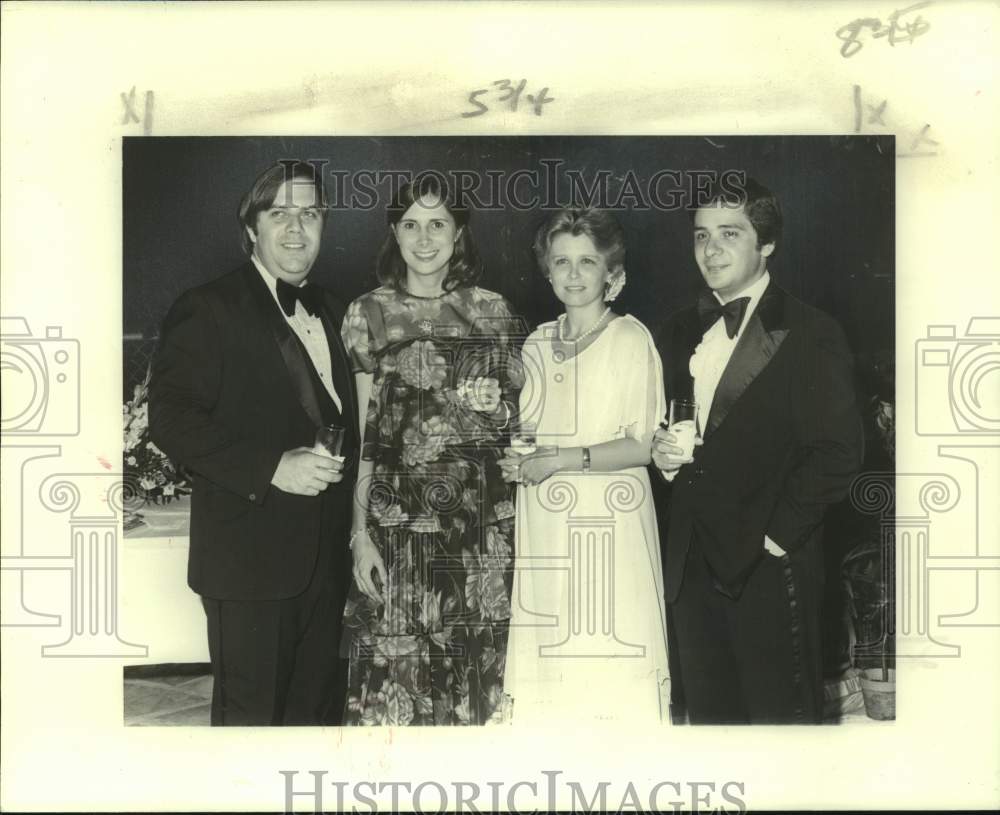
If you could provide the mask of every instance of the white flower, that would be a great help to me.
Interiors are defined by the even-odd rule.
[[[608,283],[608,287],[604,297],[605,302],[610,302],[616,299],[626,284],[626,274],[623,268],[619,274],[611,278]]]
[[[140,481],[140,486],[145,490],[150,490],[156,487],[156,482],[152,479],[148,477],[143,477]]]
[[[125,452],[130,452],[138,445],[142,437],[142,431],[130,426],[125,436],[124,446]]]
[[[136,466],[137,462],[135,456],[131,456],[131,455],[127,457],[126,462],[128,464],[131,466]]]
[[[174,494],[175,490],[175,485],[171,483],[167,483],[167,484],[163,486],[162,491],[165,496],[170,496]]]

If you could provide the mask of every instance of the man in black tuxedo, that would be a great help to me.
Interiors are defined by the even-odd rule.
[[[307,165],[284,161],[263,172],[243,199],[238,212],[249,262],[231,273],[182,294],[165,319],[150,385],[150,430],[155,444],[193,472],[188,583],[203,598],[214,679],[212,725],[339,724],[346,685],[339,653],[342,617],[351,570],[348,536],[358,449],[356,395],[348,361],[338,333],[342,312],[329,294],[306,280],[319,251],[325,217],[322,179]],[[346,429],[342,458],[332,458],[314,444],[318,427],[336,424]]]
[[[737,195],[718,186],[693,213],[695,258],[708,287],[696,304],[669,317],[658,333],[658,346],[663,360],[667,397],[696,401],[702,441],[687,458],[675,435],[661,428],[654,439],[653,460],[669,485],[659,504],[667,507],[664,575],[686,708],[690,723],[817,723],[822,721],[822,671],[820,629],[823,578],[822,521],[826,508],[844,497],[862,461],[864,435],[856,407],[851,355],[840,327],[827,315],[796,300],[772,282],[766,267],[780,237],[782,218],[776,197],[750,178]]]

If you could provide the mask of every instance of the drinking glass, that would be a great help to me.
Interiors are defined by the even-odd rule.
[[[537,427],[535,423],[531,422],[521,422],[518,430],[511,438],[510,448],[516,455],[528,455],[535,452],[537,443]]]
[[[314,452],[334,458],[342,459],[341,452],[345,434],[345,428],[335,425],[326,425],[318,429],[316,433],[314,448]]]
[[[692,458],[697,434],[698,405],[692,401],[680,399],[671,399],[669,407],[668,423],[667,427],[674,435],[676,439],[674,445],[682,449],[682,457],[687,458]]]

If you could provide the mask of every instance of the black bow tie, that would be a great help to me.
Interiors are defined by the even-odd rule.
[[[307,284],[303,286],[294,286],[279,278],[276,289],[278,301],[285,314],[289,317],[294,316],[296,301],[300,301],[310,316],[315,316],[319,310],[320,304],[320,290],[315,286]]]
[[[724,319],[727,334],[730,339],[735,337],[743,320],[746,310],[751,298],[747,297],[737,298],[723,305],[719,303],[712,292],[704,292],[699,298],[697,306],[703,332],[706,331],[718,321],[720,317]]]

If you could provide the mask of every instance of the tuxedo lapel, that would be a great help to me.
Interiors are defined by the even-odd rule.
[[[335,390],[341,399],[343,416],[350,427],[354,427],[354,420],[358,413],[354,389],[350,380],[352,375],[349,361],[330,309],[324,304],[319,313],[326,335],[330,352],[333,383]]]
[[[724,371],[715,392],[705,432],[706,438],[714,432],[724,420],[735,403],[771,360],[788,334],[788,330],[782,325],[784,293],[771,282],[750,318]]]
[[[254,294],[254,298],[284,361],[286,370],[291,380],[294,393],[310,420],[318,427],[323,426],[322,413],[309,371],[310,362],[307,357],[307,352],[284,318],[279,307],[254,266],[250,265],[247,270],[248,286]]]

